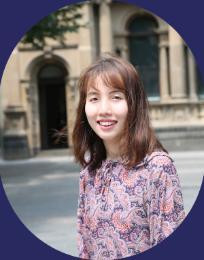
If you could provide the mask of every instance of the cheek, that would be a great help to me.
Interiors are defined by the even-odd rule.
[[[116,111],[117,111],[118,116],[122,117],[122,118],[126,119],[126,118],[128,114],[128,108],[127,103],[123,103],[125,104],[122,104],[118,106]]]
[[[93,108],[90,104],[86,103],[85,106],[85,113],[88,120],[92,118],[93,117],[95,113],[94,114],[94,109]]]

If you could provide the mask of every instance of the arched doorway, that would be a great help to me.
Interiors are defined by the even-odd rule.
[[[156,32],[157,27],[157,23],[153,17],[149,16],[137,16],[129,22],[128,26],[129,36],[129,57],[130,61],[137,69],[140,74],[142,80],[147,93],[148,97],[157,98],[159,97],[159,61],[158,36]]]
[[[39,106],[40,118],[40,129],[41,145],[41,149],[50,149],[63,148],[67,147],[68,142],[62,142],[56,143],[56,138],[54,138],[55,131],[61,129],[67,124],[66,103],[65,87],[66,79],[67,74],[65,68],[59,64],[53,63],[49,63],[51,64],[46,64],[39,70],[37,79],[38,79]]]

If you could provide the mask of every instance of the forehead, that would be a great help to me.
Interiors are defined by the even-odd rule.
[[[110,75],[109,73],[105,72],[106,73],[102,73],[99,75],[89,76],[87,83],[86,90],[88,92],[92,91],[93,90],[99,91],[102,88],[108,88],[112,90],[116,90],[125,91],[125,87],[122,79],[120,75]]]
[[[105,90],[109,90],[109,89],[111,90],[116,89],[109,84],[105,84],[107,83],[105,82],[99,77],[98,77],[96,78],[90,82],[89,83],[87,87],[87,93],[94,91],[98,91],[96,92],[103,90],[103,89]]]

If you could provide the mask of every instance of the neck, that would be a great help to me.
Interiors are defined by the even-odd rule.
[[[105,150],[106,148],[107,159],[114,160],[121,158],[121,155],[119,151],[121,151],[120,147],[119,149],[119,144],[112,144],[104,142]]]

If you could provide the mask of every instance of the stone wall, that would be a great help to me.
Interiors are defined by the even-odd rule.
[[[127,23],[136,15],[153,15],[138,7],[123,3],[112,3],[112,1],[107,0],[105,1],[94,1],[95,8],[97,4],[98,18],[94,14],[94,8],[92,3],[85,4],[83,8],[83,18],[81,22],[86,26],[80,28],[78,33],[68,33],[66,36],[66,43],[64,47],[55,41],[48,41],[48,45],[43,50],[36,50],[32,46],[19,43],[13,51],[5,69],[2,81],[1,97],[0,132],[4,146],[4,157],[8,159],[26,158],[37,154],[41,148],[39,114],[39,97],[37,81],[37,76],[41,67],[51,62],[60,64],[67,71],[66,82],[66,104],[68,119],[67,123],[68,129],[68,137],[70,148],[72,145],[71,138],[78,100],[77,82],[81,71],[97,58],[98,53],[118,51],[123,58],[129,59]],[[157,101],[150,100],[151,107],[150,112],[153,126],[156,130],[160,139],[171,149],[182,149],[186,147],[199,149],[203,145],[204,109],[204,99],[200,100],[197,92],[196,67],[193,55],[176,31],[157,16],[154,17],[158,24],[157,33],[159,37],[159,82],[160,96]]]

